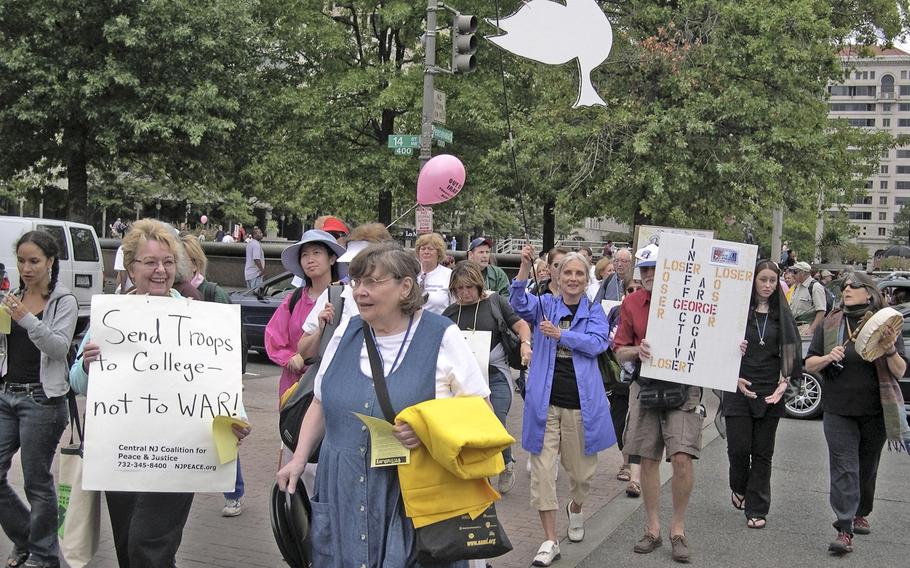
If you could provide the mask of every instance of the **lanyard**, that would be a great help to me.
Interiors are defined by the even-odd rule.
[[[397,365],[402,354],[414,320],[414,315],[412,314],[409,319],[409,322],[403,339],[399,347],[395,360],[394,360],[389,372],[386,376],[391,375],[394,371]],[[370,331],[375,341],[376,336],[374,331],[370,327]],[[383,373],[384,371],[384,359],[383,361]]]
[[[480,302],[478,301],[475,305],[475,310],[473,327],[469,331],[477,331],[477,322],[479,307]],[[461,322],[460,323],[462,306],[460,303],[459,306],[457,320],[457,324],[460,328]]]

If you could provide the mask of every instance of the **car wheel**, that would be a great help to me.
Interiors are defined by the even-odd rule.
[[[785,402],[785,412],[788,417],[800,419],[810,419],[819,416],[822,412],[822,399],[823,383],[820,378],[807,372],[803,372],[801,377],[790,382],[797,392]]]

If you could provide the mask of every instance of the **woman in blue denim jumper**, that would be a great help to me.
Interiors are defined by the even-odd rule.
[[[14,545],[6,566],[58,567],[57,500],[51,466],[58,442],[67,422],[66,397],[68,386],[66,381],[67,357],[77,321],[78,304],[71,292],[57,283],[59,248],[53,236],[43,231],[30,231],[17,241],[16,253],[20,282],[19,290],[3,298],[2,307],[12,318],[10,335],[0,334],[0,494],[0,525]],[[25,489],[31,509],[27,508],[9,485],[7,475],[13,455],[20,449]]]
[[[504,427],[511,406],[513,389],[508,378],[510,371],[505,350],[500,335],[500,322],[497,317],[501,317],[510,329],[516,333],[521,341],[521,357],[528,362],[531,356],[530,326],[515,314],[507,300],[494,292],[486,293],[484,277],[480,265],[470,261],[461,261],[455,267],[450,278],[449,291],[456,301],[443,311],[442,315],[453,320],[461,330],[491,332],[488,372],[491,402],[496,415]],[[504,495],[511,490],[515,483],[514,463],[510,446],[502,452],[506,468],[499,476],[497,490]]]
[[[461,332],[447,319],[422,309],[423,299],[416,281],[420,270],[416,257],[395,243],[376,243],[361,251],[350,265],[351,284],[360,315],[342,323],[328,345],[316,379],[314,399],[302,423],[299,441],[293,459],[277,473],[279,486],[293,493],[312,449],[322,440],[312,511],[310,537],[313,565],[322,568],[400,568],[417,566],[416,532],[412,522],[405,514],[397,472],[395,467],[370,467],[370,438],[368,430],[352,412],[384,418],[376,393],[364,340],[364,324],[374,336],[385,374],[390,401],[395,412],[426,400],[456,396],[489,396],[489,390]],[[413,449],[421,443],[407,423],[397,423],[394,434],[405,447]],[[460,561],[451,566],[466,567],[468,561]]]

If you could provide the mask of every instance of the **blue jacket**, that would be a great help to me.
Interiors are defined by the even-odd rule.
[[[569,330],[562,331],[559,342],[572,350],[584,426],[585,454],[592,455],[615,444],[616,440],[609,407],[596,357],[609,347],[609,324],[601,306],[590,302],[583,294]],[[522,447],[533,454],[539,454],[542,449],[554,372],[557,342],[537,331],[543,318],[556,323],[570,312],[560,297],[549,295],[538,297],[526,293],[526,281],[514,280],[512,284],[509,300],[516,313],[528,322],[534,330],[532,345],[533,353],[526,385],[525,408],[523,416]]]

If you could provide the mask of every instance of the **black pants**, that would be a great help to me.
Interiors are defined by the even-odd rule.
[[[830,482],[830,504],[837,518],[833,525],[837,530],[853,534],[853,520],[855,516],[868,516],[873,508],[879,462],[886,438],[886,432],[882,414],[867,416],[843,416],[825,412],[823,420],[824,430],[829,452]]]
[[[175,556],[182,540],[182,533],[192,505],[194,493],[105,492],[116,551],[120,568],[172,568],[176,566]]]
[[[750,416],[726,416],[730,489],[740,495],[745,495],[745,514],[747,518],[765,518],[770,508],[771,489],[770,484],[771,468],[779,417],[770,417],[754,418]]]
[[[610,405],[611,418],[616,436],[618,448],[622,451],[624,447],[624,431],[626,426],[629,404],[629,398],[628,391],[620,394],[614,391],[608,398]],[[629,463],[634,464],[640,464],[640,456],[629,456]]]

